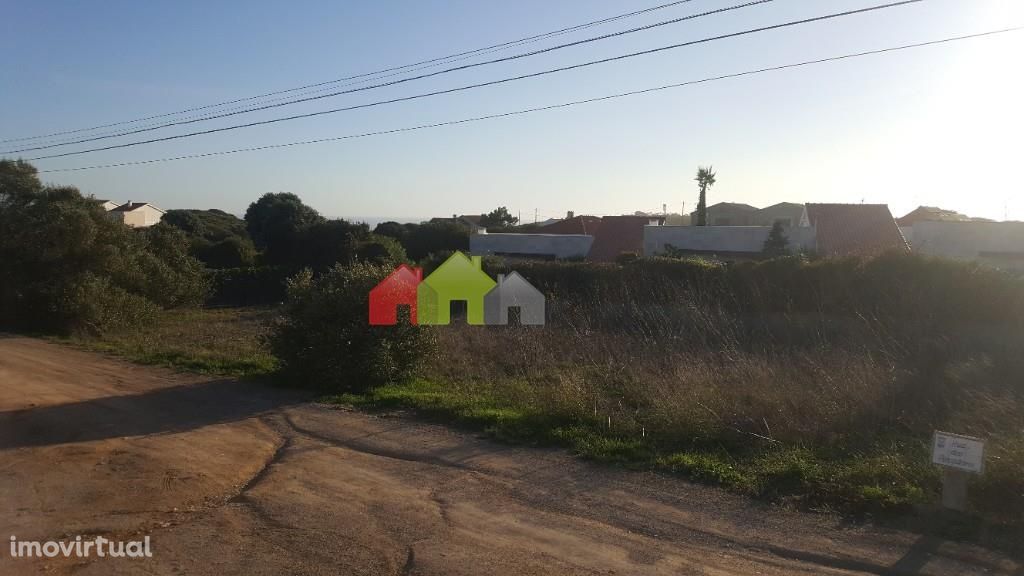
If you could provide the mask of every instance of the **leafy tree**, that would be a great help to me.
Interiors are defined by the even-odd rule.
[[[776,221],[773,225],[769,234],[763,245],[762,254],[765,258],[774,258],[789,255],[789,240],[785,235],[783,226],[780,222]]]
[[[306,267],[311,268],[316,272],[322,272],[338,263],[348,265],[354,261],[358,244],[370,234],[367,224],[349,222],[342,219],[337,219],[316,223],[308,226],[298,232],[296,244],[293,251],[284,262],[296,269]]]
[[[98,203],[81,195],[76,188],[42,186],[33,167],[23,162],[0,161],[0,269],[0,324],[17,328],[57,332],[85,331],[100,332],[147,320],[158,307],[186,306],[201,303],[206,293],[206,284],[200,263],[187,255],[187,244],[182,234],[171,226],[157,226],[142,230],[134,230],[110,218]]]
[[[271,264],[287,264],[296,252],[299,235],[306,229],[313,225],[322,223],[326,220],[314,209],[304,204],[297,195],[289,193],[267,193],[249,206],[244,218],[250,235],[257,248],[264,251],[265,260]]]
[[[384,222],[375,227],[374,234],[396,239],[402,246],[407,257],[412,260],[419,261],[431,254],[444,253],[450,254],[456,250],[468,250],[469,240],[469,232],[465,226],[449,222],[430,222],[421,224],[389,222]]]
[[[136,255],[138,265],[142,272],[139,290],[146,298],[165,308],[171,308],[201,305],[207,296],[208,284],[200,262],[188,254],[189,243],[185,234],[172,226],[161,223],[132,233],[140,237],[145,249]]]
[[[698,182],[699,190],[699,199],[697,209],[697,226],[707,226],[707,201],[706,194],[708,189],[716,183],[716,176],[711,166],[706,167],[699,167],[695,180]]]
[[[15,161],[5,160],[0,160],[0,210],[20,198],[28,197],[40,193],[43,187],[37,175],[37,169],[27,162],[20,160]]]
[[[393,221],[387,221],[378,224],[373,231],[374,234],[393,238],[401,242],[405,240],[408,236],[412,227],[417,226],[414,224],[403,224]]]
[[[408,260],[405,250],[399,241],[391,237],[371,233],[367,238],[358,243],[356,250],[356,259],[361,262],[383,265],[396,265]]]
[[[187,235],[190,245],[190,253],[209,267],[215,269],[246,267],[252,266],[256,259],[256,249],[248,233],[245,221],[220,210],[170,210],[164,215],[162,222],[180,229]]]
[[[191,239],[190,253],[209,268],[214,269],[242,268],[253,266],[256,260],[257,254],[252,242],[248,237],[231,236],[222,240],[212,243],[204,239]]]
[[[485,228],[504,228],[511,227],[518,223],[519,219],[511,215],[506,207],[502,206],[481,217],[480,221],[480,225]]]
[[[433,253],[458,250],[465,251],[469,249],[469,232],[467,228],[453,223],[425,223],[411,227],[403,245],[409,258],[417,261]]]

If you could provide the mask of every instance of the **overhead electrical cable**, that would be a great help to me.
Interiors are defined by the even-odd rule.
[[[387,73],[404,71],[429,64],[442,65],[448,61],[456,61],[508,48],[540,41],[585,29],[641,15],[691,2],[693,0],[678,0],[666,3],[541,34],[449,55],[367,73],[363,73],[297,87],[269,92],[208,105],[198,106],[178,111],[72,130],[68,130],[41,135],[6,139],[1,139],[0,143],[41,139],[70,134],[79,133],[173,116],[250,101],[262,99],[278,95],[297,92],[356,79],[372,77]]]
[[[246,123],[150,139],[36,157],[27,159],[31,161],[71,156],[191,137],[330,114],[453,93],[557,73],[680,48],[720,40],[789,27],[920,2],[925,0],[904,0],[895,2],[782,23],[709,37],[641,51],[506,78],[458,87],[362,104]]]
[[[302,141],[267,145],[163,158],[59,169],[41,170],[40,173],[68,172],[141,165],[218,156],[240,153],[362,138],[366,137],[400,133],[528,114],[536,112],[558,109],[678,88],[807,66],[942,44],[1024,30],[1022,26],[884,48],[847,54],[745,71],[672,84],[545,106],[429,124],[333,137]]]
[[[771,2],[775,0],[752,0],[747,2],[630,29],[523,53],[449,68],[376,84],[288,100],[193,118],[173,121],[153,126],[132,129],[104,135],[87,137],[56,143],[34,146],[1,152],[0,154],[8,154],[40,150],[125,136],[177,126],[190,124],[307,102],[391,86],[482,66],[530,57],[566,48],[616,37],[703,17]],[[901,4],[920,2],[924,0],[904,0]]]

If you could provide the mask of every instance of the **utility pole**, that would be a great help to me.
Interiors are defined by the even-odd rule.
[[[537,224],[538,222],[538,210],[539,209],[535,208],[535,218],[534,223]]]

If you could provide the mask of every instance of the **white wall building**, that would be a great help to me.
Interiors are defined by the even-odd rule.
[[[932,221],[917,221],[905,231],[914,252],[929,255],[964,260],[973,260],[1003,268],[1024,269],[1024,222]]]
[[[587,256],[594,241],[594,236],[579,234],[537,234],[491,233],[482,232],[470,235],[470,251],[472,255],[497,255],[543,257],[563,259],[570,258],[582,258]]]
[[[769,226],[645,226],[644,233],[643,256],[652,256],[663,254],[669,245],[696,255],[743,256],[749,257],[761,254],[764,244],[771,230]],[[808,227],[785,228],[785,234],[788,239],[790,250],[794,252],[814,250],[815,244],[815,229]]]
[[[165,211],[147,203],[134,203],[130,201],[125,204],[112,209],[108,211],[108,215],[130,227],[136,228],[153,226],[161,221]]]

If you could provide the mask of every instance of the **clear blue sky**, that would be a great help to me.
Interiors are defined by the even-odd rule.
[[[166,208],[219,208],[239,214],[263,192],[291,191],[328,216],[414,218],[485,211],[503,204],[526,219],[577,213],[612,214],[696,205],[694,173],[698,164],[713,164],[719,177],[710,199],[765,205],[781,201],[887,202],[897,216],[920,204],[938,205],[977,216],[1024,219],[1021,155],[1024,129],[1023,31],[1001,36],[707,84],[549,112],[402,134],[161,164],[43,175],[47,181],[78,186],[85,193],[116,200],[149,201]],[[307,2],[68,2],[0,2],[0,45],[5,61],[0,79],[0,138],[27,136],[139,117],[380,69],[528,36],[661,3],[594,0]],[[464,93],[207,136],[38,162],[45,169],[165,157],[394,128],[519,109],[797,61],[1024,24],[1024,3],[1017,0],[930,0],[920,4],[727,40]],[[215,126],[364,102],[470,83],[882,2],[878,0],[778,0],[771,3],[544,55],[381,89],[207,123]],[[741,2],[695,0],[690,3],[545,42],[541,47]]]

